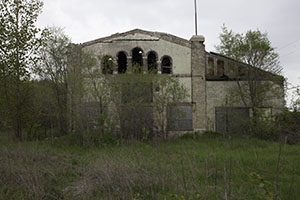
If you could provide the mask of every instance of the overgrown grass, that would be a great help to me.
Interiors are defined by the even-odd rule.
[[[256,139],[233,138],[224,140],[223,136],[206,134],[201,136],[192,134],[167,142],[145,142],[127,141],[117,145],[109,145],[98,148],[85,148],[78,146],[69,146],[57,141],[54,145],[47,141],[41,142],[34,142],[14,143],[7,139],[6,134],[2,134],[0,144],[0,199],[133,199],[225,199],[254,199],[275,199],[276,187],[276,170],[278,157],[279,143],[263,141]],[[279,168],[279,189],[278,196],[282,199],[299,199],[300,193],[300,150],[299,145],[283,145]]]

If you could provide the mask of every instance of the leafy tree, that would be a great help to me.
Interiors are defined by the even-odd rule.
[[[32,93],[30,101],[32,102],[30,114],[30,117],[27,122],[28,129],[27,130],[27,140],[38,140],[48,138],[50,135],[53,142],[55,132],[55,127],[58,127],[57,115],[55,111],[57,107],[56,106],[55,94],[53,90],[52,83],[47,80],[35,80],[30,83],[32,89]]]
[[[22,140],[22,132],[28,102],[27,98],[30,93],[29,91],[28,82],[30,78],[30,67],[33,67],[37,60],[37,56],[34,54],[39,45],[39,41],[36,37],[40,30],[35,25],[37,19],[43,5],[42,1],[36,0],[1,0],[0,3],[0,78],[2,92],[1,96],[2,100],[1,100],[3,108],[6,108],[8,116],[14,129],[15,135],[19,140]]]
[[[49,81],[52,87],[53,93],[55,97],[55,110],[52,112],[56,113],[58,123],[61,134],[66,134],[68,126],[67,125],[67,71],[68,49],[71,41],[68,36],[66,36],[61,28],[55,27],[49,27],[44,30],[42,36],[42,40],[43,44],[39,50],[40,60],[40,67],[36,70],[38,74],[41,78],[43,80]]]
[[[99,56],[99,60],[101,60],[102,71],[99,67],[95,66],[97,65],[97,61],[96,57],[93,53],[89,52],[85,52],[84,55],[86,65],[82,66],[86,79],[87,84],[84,86],[85,90],[92,100],[93,101],[97,103],[99,112],[99,115],[104,114],[110,101],[109,90],[110,92],[109,79],[110,75],[104,75],[107,74],[112,74],[113,67],[112,64],[111,56],[106,55],[104,56]]]
[[[160,75],[155,75],[154,78],[153,83],[153,87],[156,91],[154,92],[153,99],[153,107],[155,111],[157,114],[158,129],[159,131],[165,139],[168,138],[168,132],[166,129],[166,125],[167,113],[166,115],[167,106],[172,103],[177,103],[181,102],[186,98],[189,96],[188,91],[185,87],[185,86],[180,83],[178,79],[170,76]],[[178,116],[171,116],[175,118],[178,117],[184,113],[182,113],[177,112]]]
[[[237,91],[234,91],[241,99],[245,107],[250,107],[253,114],[253,126],[256,126],[260,117],[258,112],[259,108],[268,105],[269,100],[282,98],[283,94],[283,79],[280,75],[282,68],[279,62],[279,57],[275,50],[272,46],[267,34],[268,33],[262,33],[258,30],[250,30],[243,34],[235,33],[231,30],[229,30],[224,25],[222,28],[222,32],[219,36],[220,40],[220,44],[216,46],[216,49],[219,53],[234,59],[247,65],[244,79],[240,79],[239,75],[237,75]]]
[[[274,74],[280,74],[282,70],[279,61],[279,55],[271,45],[271,43],[268,37],[267,33],[262,33],[258,30],[252,31],[251,29],[244,34],[235,33],[231,30],[229,30],[223,24],[222,32],[219,36],[220,44],[216,46],[216,50],[220,53],[224,55],[232,58],[238,61],[248,64],[253,67],[270,72]]]
[[[115,76],[109,79],[110,91],[110,98],[113,103],[112,109],[114,120],[120,122],[120,138],[127,138],[142,139],[142,129],[152,130],[153,126],[152,110],[151,106],[152,100],[152,74],[149,74],[138,65],[134,65],[136,66],[129,67],[126,73]]]

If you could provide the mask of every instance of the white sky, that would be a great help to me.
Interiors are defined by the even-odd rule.
[[[65,33],[71,37],[74,43],[81,43],[94,39],[111,35],[117,32],[123,32],[138,28],[150,31],[156,31],[169,33],[189,40],[194,33],[194,0],[43,0],[44,4],[43,12],[39,18],[38,26],[42,28],[49,26],[57,26],[65,28]],[[241,33],[251,29],[258,29],[263,32],[267,32],[273,47],[277,48],[283,68],[283,75],[294,85],[300,83],[300,65],[300,0],[209,0],[197,0],[198,8],[198,34],[206,36],[206,51],[215,51],[214,45],[219,43],[218,35],[221,31],[222,23],[235,32]]]

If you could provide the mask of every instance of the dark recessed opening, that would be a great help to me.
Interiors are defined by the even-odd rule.
[[[154,52],[150,52],[148,55],[147,62],[148,60],[148,71],[155,73],[157,72],[157,57],[155,53]]]
[[[169,56],[165,56],[162,60],[162,65],[161,63],[162,67],[162,73],[165,74],[171,74],[172,70],[172,65],[171,58]]]
[[[132,62],[133,66],[136,65],[143,66],[143,53],[142,49],[138,48],[134,48],[132,51]]]
[[[125,73],[127,69],[127,57],[125,53],[124,52],[120,52],[118,55],[118,73]]]

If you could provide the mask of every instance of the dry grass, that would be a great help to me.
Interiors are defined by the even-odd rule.
[[[59,176],[66,176],[70,171],[69,162],[66,162],[66,158],[49,151],[23,145],[12,147],[0,148],[0,189],[0,199],[62,199],[63,195],[58,185],[62,183]]]
[[[114,199],[122,197],[122,199],[130,199],[134,198],[135,194],[134,188],[135,188],[140,190],[145,187],[150,187],[151,183],[151,177],[144,171],[135,164],[124,161],[120,158],[106,157],[106,156],[102,158],[97,160],[81,170],[82,174],[81,178],[77,181],[75,183],[73,187],[69,188],[69,192],[71,192],[75,197],[84,199],[92,197],[95,193],[102,194],[103,198],[108,199]]]
[[[18,145],[10,144],[0,144],[0,200],[17,199],[73,199],[77,200],[94,199],[208,199],[224,199],[225,187],[227,199],[264,199],[263,191],[275,192],[276,165],[278,148],[278,143],[255,140],[236,139],[228,143],[225,157],[224,150],[224,141],[220,138],[199,138],[197,139],[178,140],[166,142],[151,142],[147,143],[131,142],[117,146],[108,146],[101,148],[94,148],[90,149],[72,146],[52,146],[48,144],[32,143],[23,143]],[[283,149],[280,167],[279,194],[282,199],[298,199],[300,191],[297,187],[300,183],[300,170],[296,167],[300,164],[299,153],[299,146],[292,146],[288,145]],[[260,188],[261,180],[250,176],[254,171],[257,176],[263,177],[264,189]]]

